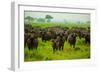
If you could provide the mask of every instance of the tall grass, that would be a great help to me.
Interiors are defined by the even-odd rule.
[[[89,44],[85,44],[84,41],[84,39],[81,39],[77,38],[76,47],[77,48],[72,48],[68,42],[65,42],[64,46],[64,50],[63,51],[59,51],[53,52],[53,49],[51,45],[52,45],[52,42],[51,41],[47,41],[46,43],[41,41],[41,38],[37,39],[39,40],[39,45],[37,49],[36,51],[36,49],[30,50],[26,47],[24,51],[25,55],[25,60],[24,58],[25,62],[30,61],[36,61],[51,60],[65,60],[69,59],[67,60],[72,59],[86,59],[90,57],[90,45]]]

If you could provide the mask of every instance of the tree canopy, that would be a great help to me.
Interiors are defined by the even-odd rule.
[[[46,20],[47,18],[47,22],[48,22],[52,21],[50,20],[54,18],[50,15],[46,15],[45,18]]]
[[[32,18],[34,17],[28,16],[24,18],[26,19],[24,20],[28,20],[29,25],[30,24],[36,19]]]

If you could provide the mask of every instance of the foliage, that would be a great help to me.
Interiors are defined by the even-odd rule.
[[[52,19],[54,18],[50,15],[46,15],[45,18],[46,20],[47,18],[47,22],[50,22],[51,18]]]
[[[24,17],[26,18],[24,19],[29,21],[27,22],[31,24],[34,20],[34,18],[30,16]]]

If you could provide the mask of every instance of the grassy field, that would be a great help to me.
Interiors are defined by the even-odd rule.
[[[42,61],[46,60],[44,61],[49,60],[66,60],[81,59],[86,59],[90,58],[90,44],[86,44],[84,40],[85,40],[84,38],[80,39],[77,37],[76,47],[74,48],[72,48],[68,42],[65,42],[64,46],[64,50],[62,51],[56,51],[54,54],[53,49],[51,45],[53,43],[50,41],[45,42],[47,43],[43,42],[42,42],[41,38],[38,38],[39,42],[39,44],[37,50],[33,49],[34,50],[29,50],[26,46],[24,49],[24,60],[25,62],[34,61]],[[56,26],[60,25],[64,27],[66,27],[66,26],[70,28],[73,27],[85,27],[85,28],[89,26],[90,25],[84,24],[79,24],[81,25],[75,24],[70,24],[72,23],[67,24],[63,24],[57,23],[59,24],[55,23],[57,24],[51,23],[33,23],[32,25],[33,27],[36,26],[43,28],[54,26]]]
[[[89,24],[83,23],[78,24],[76,23],[56,23],[51,22],[47,23],[33,23],[32,26],[34,27],[35,26],[43,28],[56,26],[69,27],[69,28],[74,27],[82,27],[86,28],[90,26]]]

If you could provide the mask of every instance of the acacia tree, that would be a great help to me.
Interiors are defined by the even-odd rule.
[[[25,19],[29,21],[27,22],[31,24],[34,20],[34,18],[30,16],[25,17]]]
[[[54,18],[50,15],[46,15],[45,18],[47,21],[48,22],[52,21],[50,20]]]

